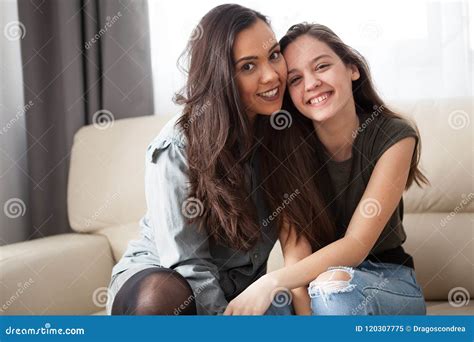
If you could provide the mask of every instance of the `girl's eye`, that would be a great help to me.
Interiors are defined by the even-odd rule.
[[[317,66],[316,69],[316,70],[320,70],[325,68],[329,66],[329,64],[321,64]]]
[[[295,77],[291,79],[290,79],[288,83],[290,84],[288,85],[293,85],[301,78],[299,77]]]
[[[281,55],[281,52],[279,51],[275,51],[270,55],[270,59],[273,60],[279,59]]]
[[[241,69],[244,71],[250,71],[254,69],[255,65],[252,63],[247,63],[243,65]]]

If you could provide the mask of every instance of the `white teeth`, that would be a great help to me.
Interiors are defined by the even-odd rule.
[[[311,99],[310,102],[312,104],[316,104],[321,102],[328,98],[329,94],[327,93],[323,95],[316,98]]]
[[[259,94],[260,96],[267,97],[271,97],[275,96],[278,91],[278,88],[275,88],[275,89]]]

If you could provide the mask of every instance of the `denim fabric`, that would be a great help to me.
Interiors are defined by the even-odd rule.
[[[311,298],[312,315],[423,315],[427,313],[422,291],[416,280],[415,274],[412,268],[401,265],[386,263],[378,263],[367,260],[356,268],[344,267],[332,267],[328,270],[343,270],[349,275],[349,281],[337,280],[322,281],[318,282],[313,281],[308,288],[308,292]]]

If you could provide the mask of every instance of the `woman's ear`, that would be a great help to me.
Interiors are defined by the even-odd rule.
[[[358,80],[360,77],[360,73],[357,66],[353,64],[351,64],[351,77],[352,81]]]

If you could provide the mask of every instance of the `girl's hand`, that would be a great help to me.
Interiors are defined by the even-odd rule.
[[[280,231],[279,239],[284,259],[284,267],[290,266],[311,255],[312,253],[312,248],[305,236],[300,236],[299,238],[294,228],[289,225],[284,219],[284,223]],[[308,285],[301,286],[303,287],[296,288],[291,291],[292,295],[291,301],[296,315],[311,315],[312,312],[311,307],[311,301],[307,291]]]
[[[276,293],[277,286],[277,282],[273,279],[271,274],[266,274],[253,283],[238,296],[229,303],[223,315],[263,315],[270,306]]]

